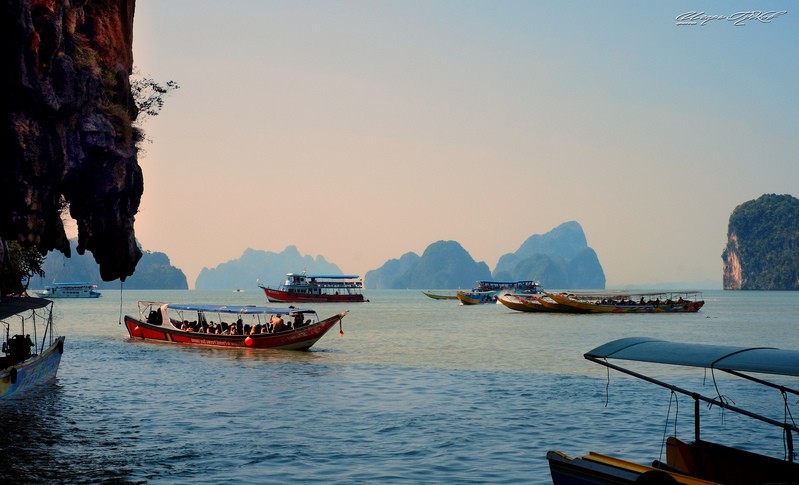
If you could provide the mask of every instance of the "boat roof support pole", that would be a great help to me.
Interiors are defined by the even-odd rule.
[[[792,431],[799,433],[799,427],[788,423],[774,420],[726,403],[722,401],[699,394],[667,383],[619,366],[597,357],[591,356],[586,354],[583,358],[629,375],[646,381],[685,395],[692,396],[696,401],[700,400],[708,403],[752,418],[785,429],[787,435]]]
[[[695,440],[697,443],[700,439],[700,414],[699,401],[700,403],[699,396],[696,394],[692,395],[694,402],[694,416],[695,420],[694,424],[695,436]]]

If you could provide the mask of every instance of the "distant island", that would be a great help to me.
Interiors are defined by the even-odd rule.
[[[67,258],[61,252],[53,251],[46,256],[43,267],[46,276],[30,278],[29,289],[41,289],[54,282],[64,282],[85,281],[95,284],[102,289],[120,289],[120,280],[102,281],[98,265],[90,252],[80,256],[77,252],[77,239],[69,240],[73,257]],[[142,257],[137,264],[133,275],[128,277],[122,286],[126,289],[188,289],[187,279],[183,271],[171,265],[169,258],[165,253],[144,251]]]
[[[729,220],[726,247],[722,254],[723,266],[723,289],[728,290],[799,290],[799,200],[789,195],[766,194],[757,199],[743,203],[734,209]]]
[[[546,288],[605,289],[605,275],[595,251],[588,246],[582,227],[575,221],[565,222],[544,235],[533,235],[523,242],[517,251],[501,256],[493,273],[484,262],[475,262],[466,250],[456,241],[439,241],[430,245],[421,256],[409,252],[398,259],[392,259],[379,268],[365,273],[365,287],[375,289],[416,289],[471,288],[475,281],[482,279],[507,280],[536,279]]]
[[[291,245],[279,253],[258,250],[247,248],[239,258],[220,264],[213,268],[203,268],[196,279],[195,289],[237,289],[258,290],[257,286],[259,282],[265,285],[276,286],[283,282],[288,272],[300,272],[304,270],[310,273],[331,274],[343,274],[338,266],[328,262],[321,256],[314,257],[300,254],[296,246]]]
[[[580,224],[571,220],[542,235],[534,234],[524,241],[516,251],[502,256],[493,272],[485,262],[476,262],[457,241],[439,241],[431,243],[421,255],[409,252],[396,259],[389,260],[379,268],[367,272],[364,276],[364,286],[368,289],[462,289],[471,288],[477,280],[537,280],[547,289],[579,288],[584,289],[605,289],[605,276],[595,252],[588,245]],[[204,267],[196,279],[194,288],[201,290],[258,290],[258,283],[273,286],[281,284],[287,273],[304,271],[320,274],[342,274],[341,269],[321,256],[302,255],[292,244],[279,253],[246,248],[239,258],[222,263],[212,268]],[[30,289],[42,288],[51,282],[86,281],[97,284],[99,288],[119,288],[119,282],[101,282],[97,266],[89,253],[78,257],[73,249],[73,258],[66,258],[58,252],[48,254],[44,265],[45,277],[31,279]],[[126,280],[124,289],[188,289],[185,273],[170,264],[168,256],[163,253],[145,251],[133,275]]]

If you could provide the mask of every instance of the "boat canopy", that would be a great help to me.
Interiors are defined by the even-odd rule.
[[[307,278],[324,279],[355,279],[359,278],[359,275],[335,275],[313,274],[298,274],[290,273],[286,276],[303,276]]]
[[[621,290],[617,291],[611,290],[604,290],[600,291],[567,291],[566,294],[584,298],[622,298],[663,296],[680,295],[689,295],[694,296],[703,294],[702,292],[697,290],[680,290],[650,291],[640,292]]]
[[[194,311],[206,313],[248,314],[279,314],[283,315],[293,313],[315,313],[313,309],[289,307],[269,307],[249,305],[227,305],[197,304],[168,303],[166,308],[171,309],[185,311]],[[148,302],[140,302],[143,304],[148,304]],[[159,303],[152,302],[155,306]]]
[[[32,297],[15,297],[11,298],[7,298],[0,301],[0,319],[4,319],[18,314],[37,309],[46,307],[52,304],[52,301],[47,299]]]
[[[743,347],[670,342],[646,337],[630,337],[608,342],[584,354],[586,359],[615,359],[696,367],[710,368],[728,371],[750,372],[799,377],[799,351],[778,349],[769,347]]]

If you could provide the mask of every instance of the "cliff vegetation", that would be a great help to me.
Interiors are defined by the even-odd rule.
[[[727,245],[722,255],[723,265],[723,289],[752,290],[799,290],[799,200],[789,195],[766,194],[755,200],[746,202],[735,208],[729,219],[727,238]]]

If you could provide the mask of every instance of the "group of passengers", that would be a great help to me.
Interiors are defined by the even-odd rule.
[[[292,322],[286,324],[280,315],[273,315],[269,322],[263,324],[259,323],[255,325],[244,324],[240,317],[235,323],[229,324],[225,322],[216,323],[212,321],[209,323],[201,316],[200,320],[191,322],[185,320],[179,325],[180,330],[191,332],[221,335],[251,335],[277,333],[286,330],[312,324],[310,319],[304,322],[302,313],[294,313]]]
[[[642,296],[638,302],[628,299],[623,299],[619,300],[615,299],[603,299],[596,304],[625,305],[642,305],[659,306],[664,303],[659,297],[654,300],[651,299],[647,300]],[[687,303],[681,296],[677,301],[670,299],[665,300],[665,305],[682,304]]]

